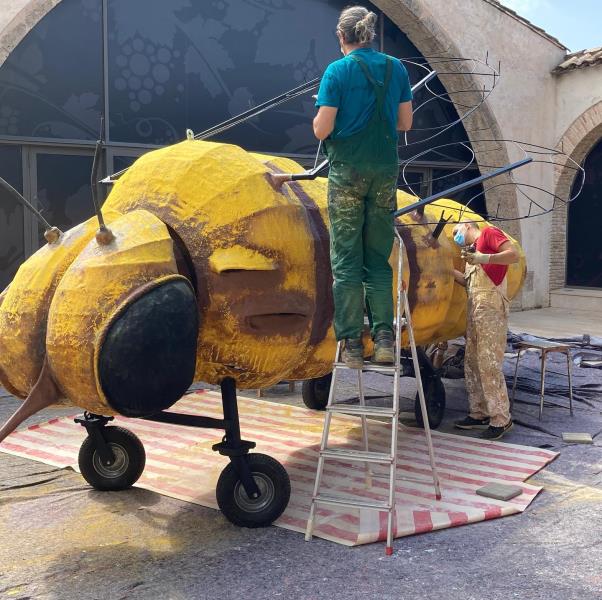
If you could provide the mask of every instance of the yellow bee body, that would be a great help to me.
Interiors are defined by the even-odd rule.
[[[94,218],[65,233],[58,242],[43,247],[23,264],[8,289],[0,297],[0,382],[21,398],[28,394],[40,373],[45,356],[64,400],[95,413],[140,415],[166,407],[193,380],[215,383],[232,376],[241,388],[265,387],[284,379],[310,379],[330,372],[336,346],[331,324],[333,312],[330,271],[326,179],[295,182],[274,190],[265,175],[271,172],[301,172],[301,167],[291,160],[251,154],[236,146],[192,140],[145,154],[116,182],[102,211],[116,239],[104,246],[95,240],[96,222]],[[465,289],[454,283],[453,268],[462,268],[459,250],[453,243],[450,224],[436,241],[430,223],[438,220],[442,210],[458,219],[460,205],[447,199],[427,208],[423,217],[407,215],[397,223],[405,244],[404,278],[407,282],[417,343],[422,345],[461,336],[465,328]],[[117,400],[119,385],[127,389],[143,387],[149,398],[173,388],[175,397],[145,403],[144,395],[125,408]],[[514,298],[524,280],[525,262],[521,250],[521,261],[508,269],[508,293]],[[407,205],[417,199],[398,191],[398,206]],[[153,377],[164,378],[163,387],[153,387]],[[153,368],[142,376],[145,360]],[[178,364],[186,375],[178,379]],[[152,328],[163,332],[153,338]],[[390,260],[396,265],[396,250]],[[115,380],[111,372],[121,371]]]

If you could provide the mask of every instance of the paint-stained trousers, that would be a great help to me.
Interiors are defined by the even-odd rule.
[[[389,262],[394,236],[394,223],[392,213],[396,200],[397,172],[390,170],[359,169],[342,163],[334,162],[331,166],[328,185],[328,207],[330,223],[330,247],[335,311],[334,327],[337,340],[360,337],[363,330],[365,297],[371,324],[372,335],[382,328],[393,329],[392,272]]]
[[[506,383],[503,373],[503,363],[507,337],[508,303],[505,296],[505,279],[501,286],[495,286],[480,265],[467,266],[467,291],[468,295],[465,361],[465,381],[469,400],[470,416],[476,419],[490,418],[490,425],[497,427],[505,426],[510,421],[510,409]]]

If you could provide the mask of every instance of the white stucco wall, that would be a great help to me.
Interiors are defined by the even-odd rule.
[[[430,9],[441,25],[452,35],[456,32],[454,39],[464,56],[484,57],[488,50],[491,62],[501,61],[501,80],[488,101],[504,137],[554,148],[557,140],[556,78],[550,73],[566,56],[563,48],[533,30],[525,24],[482,0],[463,0],[459,2],[447,0],[429,0]],[[526,308],[549,305],[549,248],[546,242],[550,237],[551,215],[520,221],[521,242],[526,254],[533,285],[528,282],[523,292],[522,307]],[[554,190],[554,169],[528,166],[521,177],[528,183]]]
[[[602,101],[602,64],[576,69],[556,75],[556,100],[555,137],[557,143],[573,122],[591,107]],[[599,124],[592,122],[592,128]]]

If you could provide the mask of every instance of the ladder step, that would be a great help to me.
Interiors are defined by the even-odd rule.
[[[391,418],[395,416],[395,410],[390,407],[363,406],[359,405],[335,404],[327,407],[327,410],[334,413],[339,413],[353,415],[387,417]]]
[[[326,449],[320,451],[320,455],[326,458],[349,460],[353,461],[368,462],[390,464],[393,462],[393,457],[389,454],[376,452],[342,449]]]
[[[366,500],[360,499],[355,499],[348,497],[333,496],[329,494],[320,494],[314,498],[315,502],[320,503],[344,506],[354,508],[365,508],[386,511],[391,510],[391,506],[385,501]]]
[[[370,371],[388,373],[394,373],[399,370],[400,370],[400,366],[386,366],[376,365],[369,363],[364,363],[364,366],[362,367],[362,371]],[[334,368],[346,369],[351,370],[359,370],[348,367],[342,362],[334,362]]]

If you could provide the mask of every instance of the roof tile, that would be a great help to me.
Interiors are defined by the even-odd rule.
[[[565,58],[552,72],[559,74],[572,70],[592,66],[598,64],[602,64],[602,47],[583,50],[569,54]]]

